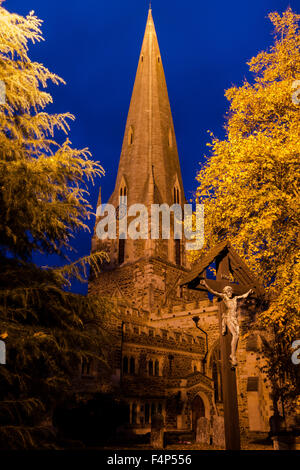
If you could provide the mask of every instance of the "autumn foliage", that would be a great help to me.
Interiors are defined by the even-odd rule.
[[[10,13],[2,7],[0,1],[0,79],[5,83],[6,95],[5,103],[0,105],[0,337],[6,343],[7,357],[6,366],[0,365],[0,448],[8,449],[54,447],[58,446],[55,430],[52,425],[52,414],[57,404],[74,393],[71,382],[79,373],[81,361],[104,361],[103,345],[107,337],[102,326],[108,304],[100,300],[72,294],[64,289],[71,276],[80,277],[87,263],[92,262],[96,269],[104,254],[100,253],[58,269],[42,268],[33,264],[31,256],[35,253],[65,255],[66,251],[72,248],[72,237],[80,230],[84,229],[92,208],[88,202],[88,186],[95,177],[103,175],[104,171],[100,164],[93,161],[87,148],[81,149],[73,148],[67,136],[70,122],[74,117],[70,114],[51,114],[46,111],[47,105],[53,102],[47,87],[49,83],[62,84],[63,80],[40,63],[32,61],[29,56],[29,44],[42,40],[41,21],[32,13],[25,17]],[[56,130],[65,135],[65,139],[55,139]]]
[[[276,398],[283,395],[296,397],[299,393],[295,367],[291,362],[292,342],[300,337],[299,299],[300,292],[299,225],[300,218],[299,177],[300,138],[300,105],[295,88],[300,77],[300,47],[299,16],[289,8],[281,15],[276,12],[270,14],[269,18],[274,26],[274,43],[269,50],[261,52],[247,64],[255,79],[251,83],[246,79],[241,87],[234,86],[225,92],[230,105],[226,126],[226,136],[222,141],[212,135],[211,154],[197,175],[198,187],[196,196],[198,201],[205,204],[205,227],[206,247],[210,247],[223,240],[228,238],[266,288],[270,307],[260,315],[260,327],[271,329],[276,339],[269,351],[269,376],[277,378],[280,385]]]

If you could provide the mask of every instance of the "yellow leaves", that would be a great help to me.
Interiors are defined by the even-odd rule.
[[[1,78],[6,84],[7,102],[5,106],[1,107],[2,112],[7,112],[11,115],[13,111],[23,111],[29,113],[32,108],[36,112],[52,102],[51,95],[40,90],[40,86],[45,88],[49,80],[55,84],[66,83],[59,76],[51,72],[41,64],[30,60],[28,56],[28,42],[30,41],[34,43],[43,39],[40,28],[42,21],[32,14],[29,15],[25,18],[16,14],[12,14],[0,6],[0,57],[2,57],[1,66]]]
[[[271,12],[268,16],[271,21],[275,27],[275,32],[284,35],[295,35],[297,32],[298,26],[297,28],[297,23],[300,19],[300,15],[295,14],[290,7],[280,16],[277,12]]]
[[[44,339],[48,337],[48,335],[43,332],[37,332],[33,334],[33,337],[37,339]]]
[[[273,293],[274,300],[269,310],[262,315],[266,325],[276,324],[280,331],[284,331],[288,324],[289,331],[295,331],[297,324],[299,330],[299,315],[297,318],[300,277],[295,267],[299,238],[300,203],[297,197],[299,185],[300,125],[300,106],[295,106],[291,100],[293,77],[300,73],[300,34],[295,25],[299,17],[289,10],[284,14],[271,16],[278,31],[282,29],[283,35],[270,51],[262,52],[250,61],[250,69],[256,73],[256,80],[253,85],[245,81],[241,87],[235,86],[225,92],[230,105],[226,139],[222,141],[212,137],[210,158],[198,173],[197,199],[205,204],[206,246],[212,246],[226,236],[245,259],[250,267],[265,285],[266,289]]]
[[[228,135],[231,141],[240,136],[242,138],[264,132],[266,136],[283,141],[286,137],[289,127],[298,126],[299,134],[299,108],[294,105],[291,98],[293,81],[300,77],[300,38],[298,24],[299,17],[289,9],[280,16],[277,12],[269,15],[275,26],[276,33],[280,33],[280,38],[269,51],[261,52],[248,63],[251,71],[255,73],[255,83],[251,86],[246,80],[241,88],[233,87],[226,91],[226,97],[231,103],[231,115],[227,127]]]
[[[268,83],[286,78],[295,79],[297,74],[300,72],[299,65],[299,41],[299,28],[298,24],[300,16],[294,13],[289,7],[281,16],[276,12],[271,13],[269,17],[275,27],[275,45],[267,52],[263,52],[252,58],[249,64],[250,70],[257,74],[255,79],[259,83]]]
[[[32,250],[37,249],[43,251],[61,253],[62,247],[69,248],[70,234],[85,227],[85,220],[90,217],[91,209],[87,200],[87,184],[105,173],[102,166],[91,159],[91,154],[87,148],[73,149],[68,138],[61,144],[55,141],[55,131],[60,130],[67,135],[70,129],[69,123],[75,119],[71,113],[57,114],[48,114],[44,108],[53,101],[51,94],[45,91],[49,81],[55,84],[65,84],[64,80],[50,71],[42,64],[30,60],[28,53],[28,44],[43,39],[40,27],[42,22],[31,12],[26,18],[10,13],[2,7],[0,2],[0,75],[6,86],[6,104],[0,107],[0,149],[1,197],[5,206],[0,215],[0,230],[9,249],[23,257],[29,256]]]
[[[42,34],[40,28],[42,21],[32,14],[30,14],[25,18],[19,15],[10,13],[0,5],[0,29],[1,33],[0,38],[0,55],[4,54],[11,59],[19,59],[24,62],[30,61],[27,54],[28,48],[28,40],[34,43],[43,40]]]

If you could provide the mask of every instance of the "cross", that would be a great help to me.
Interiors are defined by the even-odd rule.
[[[206,287],[201,284],[201,279],[204,279],[203,272],[214,260],[216,264],[216,280],[205,279],[208,287],[214,291],[220,293],[227,286],[231,287],[234,295],[242,295],[251,289],[255,295],[257,301],[261,302],[261,309],[265,302],[265,294],[264,289],[232,247],[229,241],[224,241],[209,250],[186,278],[182,280],[181,285],[193,290],[202,291],[207,291]],[[222,321],[225,310],[224,299],[219,302],[218,314],[219,320],[220,342],[221,355],[224,409],[225,438],[227,450],[240,450],[240,435],[236,379],[236,368],[232,366],[229,360],[231,349],[231,342],[232,336],[227,327],[227,334],[222,334]],[[231,279],[231,272],[239,284]]]
[[[221,355],[224,410],[225,438],[226,446],[226,450],[240,450],[240,435],[236,378],[236,368],[231,366],[229,359],[231,351],[231,342],[232,336],[228,329],[226,335],[222,335],[222,319],[225,312],[225,306],[223,301],[219,301],[218,313],[219,321],[220,343]],[[230,280],[229,259],[228,254],[221,254],[216,257],[216,280],[206,279],[207,284],[213,291],[222,292],[225,286],[230,286],[233,291],[233,295],[240,295],[246,292],[245,286],[242,286]],[[199,285],[200,280],[199,278],[195,281],[194,290],[207,290],[203,285]]]
[[[225,312],[225,305],[221,300],[218,310],[220,338],[221,359],[222,369],[222,380],[224,407],[225,441],[227,450],[240,450],[240,433],[238,407],[236,379],[236,368],[231,366],[229,359],[231,351],[231,340],[232,336],[229,330],[226,335],[222,335],[222,319]],[[215,258],[216,264],[216,280],[206,279],[207,284],[213,291],[222,292],[225,286],[231,286],[234,295],[240,295],[246,292],[245,286],[242,286],[232,281],[230,277],[229,261],[229,257],[228,253],[221,253]],[[200,284],[200,275],[187,285],[194,290],[207,290],[204,286]]]

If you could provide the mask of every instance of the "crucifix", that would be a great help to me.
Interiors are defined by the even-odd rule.
[[[239,328],[237,312],[238,304],[238,299],[245,299],[255,292],[261,295],[261,288],[255,280],[246,265],[239,257],[228,242],[223,242],[210,251],[206,256],[187,277],[182,283],[192,290],[208,291],[219,298],[219,303],[218,309],[222,374],[222,382],[224,409],[225,439],[227,450],[240,450],[240,435],[238,405],[237,393],[236,374],[238,365],[236,355],[239,336]],[[216,279],[205,279],[204,271],[214,260],[216,264]]]
[[[232,286],[228,285],[224,287],[222,292],[217,292],[210,288],[205,280],[201,280],[200,284],[205,286],[208,291],[222,300],[225,306],[226,311],[222,313],[222,336],[226,335],[228,329],[232,336],[230,360],[233,367],[237,367],[237,361],[236,354],[239,337],[238,311],[237,310],[238,306],[237,304],[237,300],[246,298],[254,291],[251,289],[244,294],[240,295],[234,295]]]

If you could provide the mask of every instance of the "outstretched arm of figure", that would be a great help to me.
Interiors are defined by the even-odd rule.
[[[254,292],[251,288],[249,291],[242,295],[238,296],[235,297],[238,299],[242,299],[247,298],[250,294]]]
[[[223,298],[224,296],[224,294],[220,293],[215,291],[209,287],[205,280],[202,280],[201,279],[200,284],[205,286],[209,292],[219,297]]]

